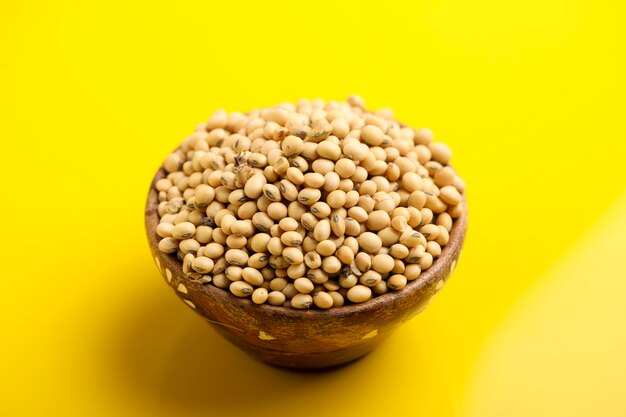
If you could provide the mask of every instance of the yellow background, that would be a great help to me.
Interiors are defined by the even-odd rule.
[[[406,416],[626,416],[626,169],[624,7],[617,1],[576,1],[256,2],[0,1],[0,141],[2,290],[1,295],[0,414],[8,416],[162,415],[243,416],[399,415]],[[170,293],[149,256],[143,229],[143,204],[151,176],[168,152],[217,108],[242,110],[308,96],[340,100],[354,93],[362,95],[370,108],[392,106],[400,119],[415,126],[429,126],[456,151],[453,162],[469,185],[470,229],[462,259],[452,281],[424,313],[402,327],[374,353],[350,367],[324,374],[298,374],[265,367],[230,346]]]

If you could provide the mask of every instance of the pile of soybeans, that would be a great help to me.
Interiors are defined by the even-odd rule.
[[[245,113],[216,111],[206,123],[202,123],[164,162],[165,177],[157,181],[159,223],[157,229],[160,251],[177,256],[187,277],[199,283],[218,286],[237,296],[250,298],[254,303],[303,309],[313,307],[324,309],[362,302],[391,291],[400,291],[434,263],[447,243],[454,221],[463,213],[462,200],[465,184],[449,164],[452,154],[447,145],[433,141],[431,130],[411,128],[395,121],[391,110],[367,111],[361,98],[353,95],[344,103],[314,99],[282,104]]]

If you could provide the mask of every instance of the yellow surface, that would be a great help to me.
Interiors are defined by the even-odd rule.
[[[1,294],[0,415],[93,416],[99,415],[306,416],[364,415],[483,416],[626,416],[626,266],[624,259],[626,228],[626,169],[624,6],[614,1],[526,1],[308,2],[100,2],[88,1],[12,2],[0,1],[0,151],[3,290]],[[341,99],[352,93],[362,94],[371,108],[391,106],[406,123],[430,127],[455,150],[454,163],[469,184],[470,226],[466,247],[453,280],[425,312],[401,328],[377,351],[350,367],[326,374],[293,374],[256,363],[218,337],[165,287],[148,253],[143,230],[143,204],[150,178],[169,150],[215,109],[242,110],[301,97]]]

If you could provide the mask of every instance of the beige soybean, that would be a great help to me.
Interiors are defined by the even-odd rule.
[[[358,279],[360,283],[369,287],[372,287],[376,285],[382,280],[382,276],[380,273],[373,270],[370,270],[366,272]]]
[[[251,267],[243,268],[242,275],[244,280],[252,285],[256,286],[260,286],[263,282],[263,276],[259,270]]]
[[[179,240],[188,239],[194,236],[196,228],[192,223],[184,221],[175,225],[171,233],[174,238]]]
[[[282,253],[283,258],[291,265],[296,264],[301,264],[304,260],[304,255],[300,249],[296,247],[291,247],[291,246],[284,249]]]
[[[172,237],[172,233],[174,229],[174,225],[170,223],[161,223],[157,225],[156,231],[160,238]]]
[[[281,200],[281,195],[280,191],[278,187],[272,184],[265,184],[263,187],[263,195],[271,201],[276,202]]]
[[[314,285],[312,281],[311,280],[307,278],[302,277],[300,278],[295,279],[294,284],[295,288],[301,293],[309,293],[314,290]]]
[[[373,257],[372,262],[372,269],[382,274],[390,272],[394,267],[394,258],[387,254],[378,254]]]
[[[191,265],[193,270],[197,272],[202,274],[206,274],[210,273],[213,269],[214,265],[214,261],[206,256],[201,256],[194,259],[193,260]]]
[[[372,296],[372,292],[370,288],[364,285],[356,285],[349,289],[347,293],[347,297],[351,302],[356,303],[361,303],[368,300]]]
[[[310,307],[313,303],[313,299],[312,295],[299,293],[299,294],[294,295],[291,299],[291,306],[297,309],[306,309]]]
[[[443,165],[447,165],[449,163],[452,156],[452,152],[448,146],[442,143],[438,142],[433,142],[428,145],[433,159]]]
[[[286,300],[286,298],[285,294],[280,291],[272,291],[268,294],[268,297],[267,302],[271,305],[278,306],[282,306],[283,304]]]
[[[321,309],[327,309],[333,307],[334,301],[332,296],[328,293],[323,291],[319,291],[313,295],[313,301],[316,306]]]
[[[440,198],[446,203],[452,205],[456,205],[461,203],[462,199],[461,195],[455,187],[451,185],[446,185],[440,189]]]
[[[179,248],[179,244],[177,240],[171,237],[166,237],[159,241],[158,248],[159,246],[159,250],[165,253],[173,253],[177,252]]]
[[[264,304],[268,299],[268,290],[265,288],[259,287],[254,290],[251,297],[252,301],[256,304]]]
[[[407,278],[403,275],[398,274],[392,276],[388,278],[387,283],[388,288],[392,289],[393,290],[399,290],[405,287],[407,283]]]
[[[247,297],[252,294],[254,290],[252,285],[245,281],[235,281],[230,284],[229,288],[231,292],[238,297]]]
[[[382,242],[380,238],[375,234],[371,232],[366,232],[357,237],[357,241],[359,245],[359,247],[365,251],[370,253],[374,253],[378,251],[382,246]]]
[[[378,146],[382,144],[384,139],[384,134],[382,130],[377,126],[372,125],[368,125],[363,127],[361,131],[361,139],[365,141],[368,144],[372,146]]]
[[[383,229],[391,224],[391,220],[388,212],[381,210],[376,210],[369,214],[368,219],[366,222],[366,225],[369,230],[378,231]]]
[[[285,156],[289,157],[290,156],[298,155],[302,152],[304,143],[302,139],[296,136],[290,135],[283,139],[281,144],[281,148]]]

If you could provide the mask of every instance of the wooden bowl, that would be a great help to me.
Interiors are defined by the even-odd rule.
[[[360,304],[354,304],[323,310],[301,310],[264,304],[256,305],[249,299],[239,298],[227,291],[210,284],[198,284],[184,276],[181,263],[174,256],[159,252],[156,230],[159,220],[157,209],[158,203],[155,183],[166,175],[162,167],[154,177],[148,196],[145,212],[146,229],[150,248],[158,268],[168,284],[184,303],[210,322],[213,327],[228,340],[259,360],[281,367],[305,369],[321,369],[334,367],[351,362],[370,352],[398,326],[424,310],[435,295],[444,285],[455,267],[461,251],[467,226],[467,210],[465,198],[463,200],[464,212],[455,222],[450,234],[450,240],[432,266],[400,291],[387,293]]]

